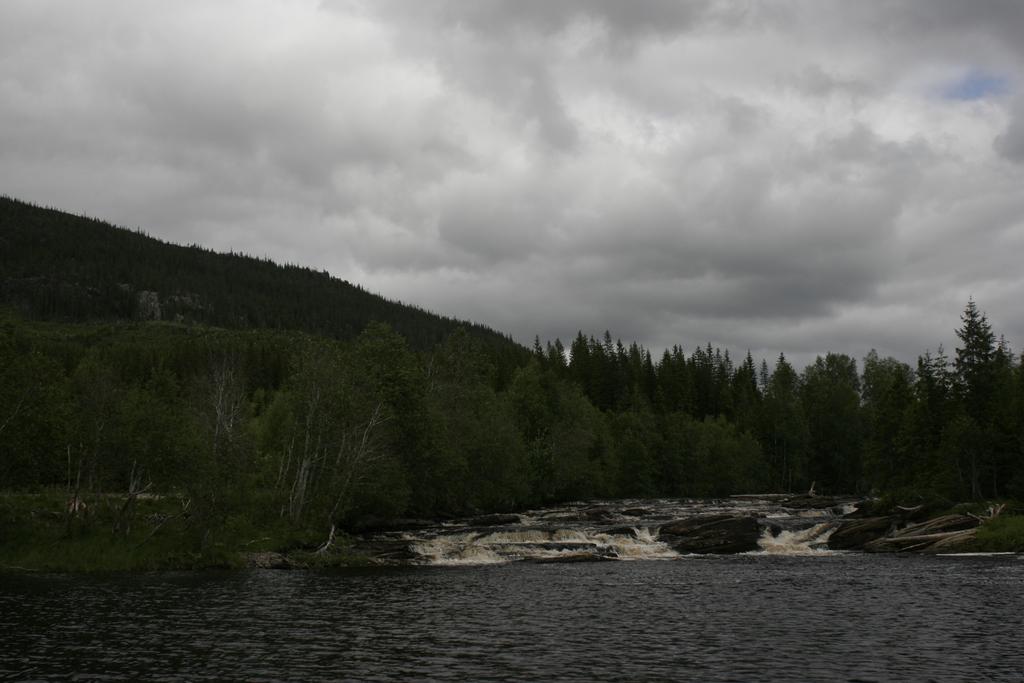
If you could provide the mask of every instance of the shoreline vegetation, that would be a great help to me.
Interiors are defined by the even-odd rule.
[[[344,540],[325,553],[316,553],[321,540],[283,524],[257,529],[239,520],[204,538],[197,538],[182,498],[175,496],[143,496],[136,499],[127,513],[125,495],[107,494],[91,498],[75,511],[69,510],[67,493],[50,491],[45,493],[0,493],[0,572],[90,573],[94,572],[217,569],[241,569],[248,566],[295,567],[362,566],[369,561],[346,551]]]
[[[408,564],[375,557],[367,550],[377,529],[366,529],[365,539],[356,532],[336,532],[329,547],[315,534],[299,532],[285,523],[259,529],[241,521],[200,543],[189,524],[187,506],[179,496],[141,496],[129,503],[124,495],[104,494],[72,510],[65,490],[42,493],[0,493],[0,528],[5,532],[0,543],[0,573],[83,573],[266,569],[310,570]],[[835,535],[829,549],[872,552],[989,553],[1024,553],[1024,520],[1019,503],[964,503],[945,509],[897,506],[878,499],[859,500],[855,512],[834,519]],[[793,506],[820,509],[850,497],[806,496],[789,497]],[[490,514],[476,519],[485,525],[509,522],[515,514]],[[396,520],[379,528],[391,530],[402,528],[402,524],[424,525],[427,520]],[[905,541],[923,538],[933,541],[942,537],[948,542],[925,548]],[[680,523],[700,528],[700,516],[679,522],[666,522],[666,526]],[[589,509],[594,510],[615,501],[591,501]],[[688,540],[691,545],[703,542],[698,529]],[[578,561],[579,554],[567,553],[565,561]],[[712,553],[733,553],[737,550],[707,550]],[[742,514],[723,521],[743,519]],[[430,520],[438,526],[443,520]]]
[[[848,493],[940,513],[968,500],[978,515],[992,501],[1024,500],[1024,365],[972,299],[961,314],[955,353],[925,351],[913,366],[871,351],[861,360],[830,352],[799,371],[781,353],[773,363],[747,355],[737,363],[719,347],[669,348],[658,356],[638,344],[579,334],[566,346],[558,339],[524,348],[498,332],[382,299],[324,273],[248,257],[174,245],[96,221],[0,197],[0,493],[0,565],[64,569],[238,566],[241,553],[281,553],[307,564],[359,561],[346,555],[347,532],[404,519],[440,520],[549,506],[567,501],[660,498],[723,498],[748,491]],[[977,531],[978,548],[1023,549],[1019,505],[1009,502],[1004,513]]]

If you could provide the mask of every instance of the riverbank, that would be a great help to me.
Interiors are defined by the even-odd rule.
[[[763,496],[712,500],[612,501],[581,503],[518,514],[480,516],[459,521],[399,520],[361,529],[358,535],[337,534],[327,546],[322,532],[294,529],[278,518],[206,520],[194,517],[186,500],[173,496],[96,496],[76,508],[63,492],[0,495],[0,571],[89,573],[93,572],[263,568],[303,569],[384,564],[467,564],[530,560],[540,562],[569,562],[623,559],[663,559],[689,554],[728,554],[748,552],[789,553],[832,551],[901,552],[1024,552],[1024,516],[1017,515],[1018,505],[1003,505],[1003,514],[989,518],[996,505],[964,504],[945,510],[874,505],[848,498]]]
[[[367,564],[367,559],[348,552],[347,536],[340,536],[326,552],[316,553],[324,538],[310,531],[297,530],[278,520],[258,522],[240,518],[212,521],[195,518],[185,500],[175,496],[138,496],[129,502],[125,496],[91,496],[76,509],[69,509],[68,497],[62,492],[26,494],[10,493],[0,495],[0,571],[89,573],[213,569],[240,569],[254,565],[305,568]]]
[[[975,550],[979,552],[1024,552],[1024,516],[1018,515],[1008,515],[995,518],[980,526],[974,545]]]

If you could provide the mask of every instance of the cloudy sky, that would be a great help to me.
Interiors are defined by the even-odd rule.
[[[872,347],[910,362],[926,348],[953,347],[959,312],[972,295],[1018,351],[1024,340],[1024,3],[1015,0],[825,1],[518,0],[316,2],[300,0],[221,2],[3,0],[0,6],[0,193],[146,230],[157,237],[313,266],[385,295],[508,331],[521,341],[574,336],[578,329],[639,341],[655,349],[707,343],[771,358],[783,351],[801,363],[828,349],[862,356]]]

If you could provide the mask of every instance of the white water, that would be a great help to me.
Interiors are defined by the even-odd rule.
[[[433,565],[473,565],[506,563],[520,560],[551,561],[676,559],[682,556],[659,539],[659,530],[664,524],[696,515],[719,514],[757,515],[772,520],[771,530],[766,527],[759,541],[758,554],[819,556],[828,554],[827,541],[833,530],[837,510],[801,510],[781,507],[771,499],[751,496],[737,499],[695,500],[672,499],[583,502],[519,513],[519,525],[498,527],[473,527],[472,520],[447,522],[431,529],[397,533],[389,538],[404,540],[418,558],[414,563]]]
[[[828,549],[827,541],[835,529],[835,525],[829,522],[823,522],[808,528],[795,530],[783,530],[773,536],[771,528],[765,528],[759,541],[761,553],[777,555],[825,555],[835,553]]]
[[[634,529],[635,536],[623,534],[612,534],[583,529],[557,529],[549,531],[541,529],[529,529],[486,533],[472,532],[439,535],[433,538],[416,540],[411,546],[412,550],[423,557],[425,563],[435,565],[463,565],[496,564],[519,560],[542,560],[581,555],[591,556],[595,559],[642,560],[677,558],[678,554],[658,540],[648,527]]]
[[[437,565],[462,565],[499,564],[510,560],[499,556],[493,549],[475,542],[477,534],[472,533],[441,535],[433,539],[419,541],[411,545],[412,550],[423,557],[426,563]]]

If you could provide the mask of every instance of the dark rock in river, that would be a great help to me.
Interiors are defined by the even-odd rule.
[[[520,523],[520,519],[519,515],[513,514],[503,514],[497,513],[478,516],[467,520],[467,525],[477,527],[503,526],[508,525],[516,525]]]
[[[651,510],[644,508],[628,508],[621,511],[621,515],[625,516],[636,517],[642,517],[649,516],[652,512]]]
[[[578,518],[598,522],[605,522],[614,519],[615,515],[611,510],[605,507],[592,507],[583,509],[577,512]]]
[[[713,553],[718,554],[747,552],[757,550],[762,528],[755,517],[744,515],[702,515],[672,522],[660,528],[659,539],[676,551],[682,553]]]
[[[871,517],[858,519],[843,520],[838,527],[831,535],[828,540],[828,548],[836,550],[844,550],[859,549],[868,543],[886,535],[895,524],[897,520],[891,517]]]
[[[835,508],[840,508],[844,505],[852,503],[857,503],[861,499],[850,496],[826,496],[810,494],[800,494],[787,497],[777,502],[784,507],[796,509],[808,509],[821,510]]]

